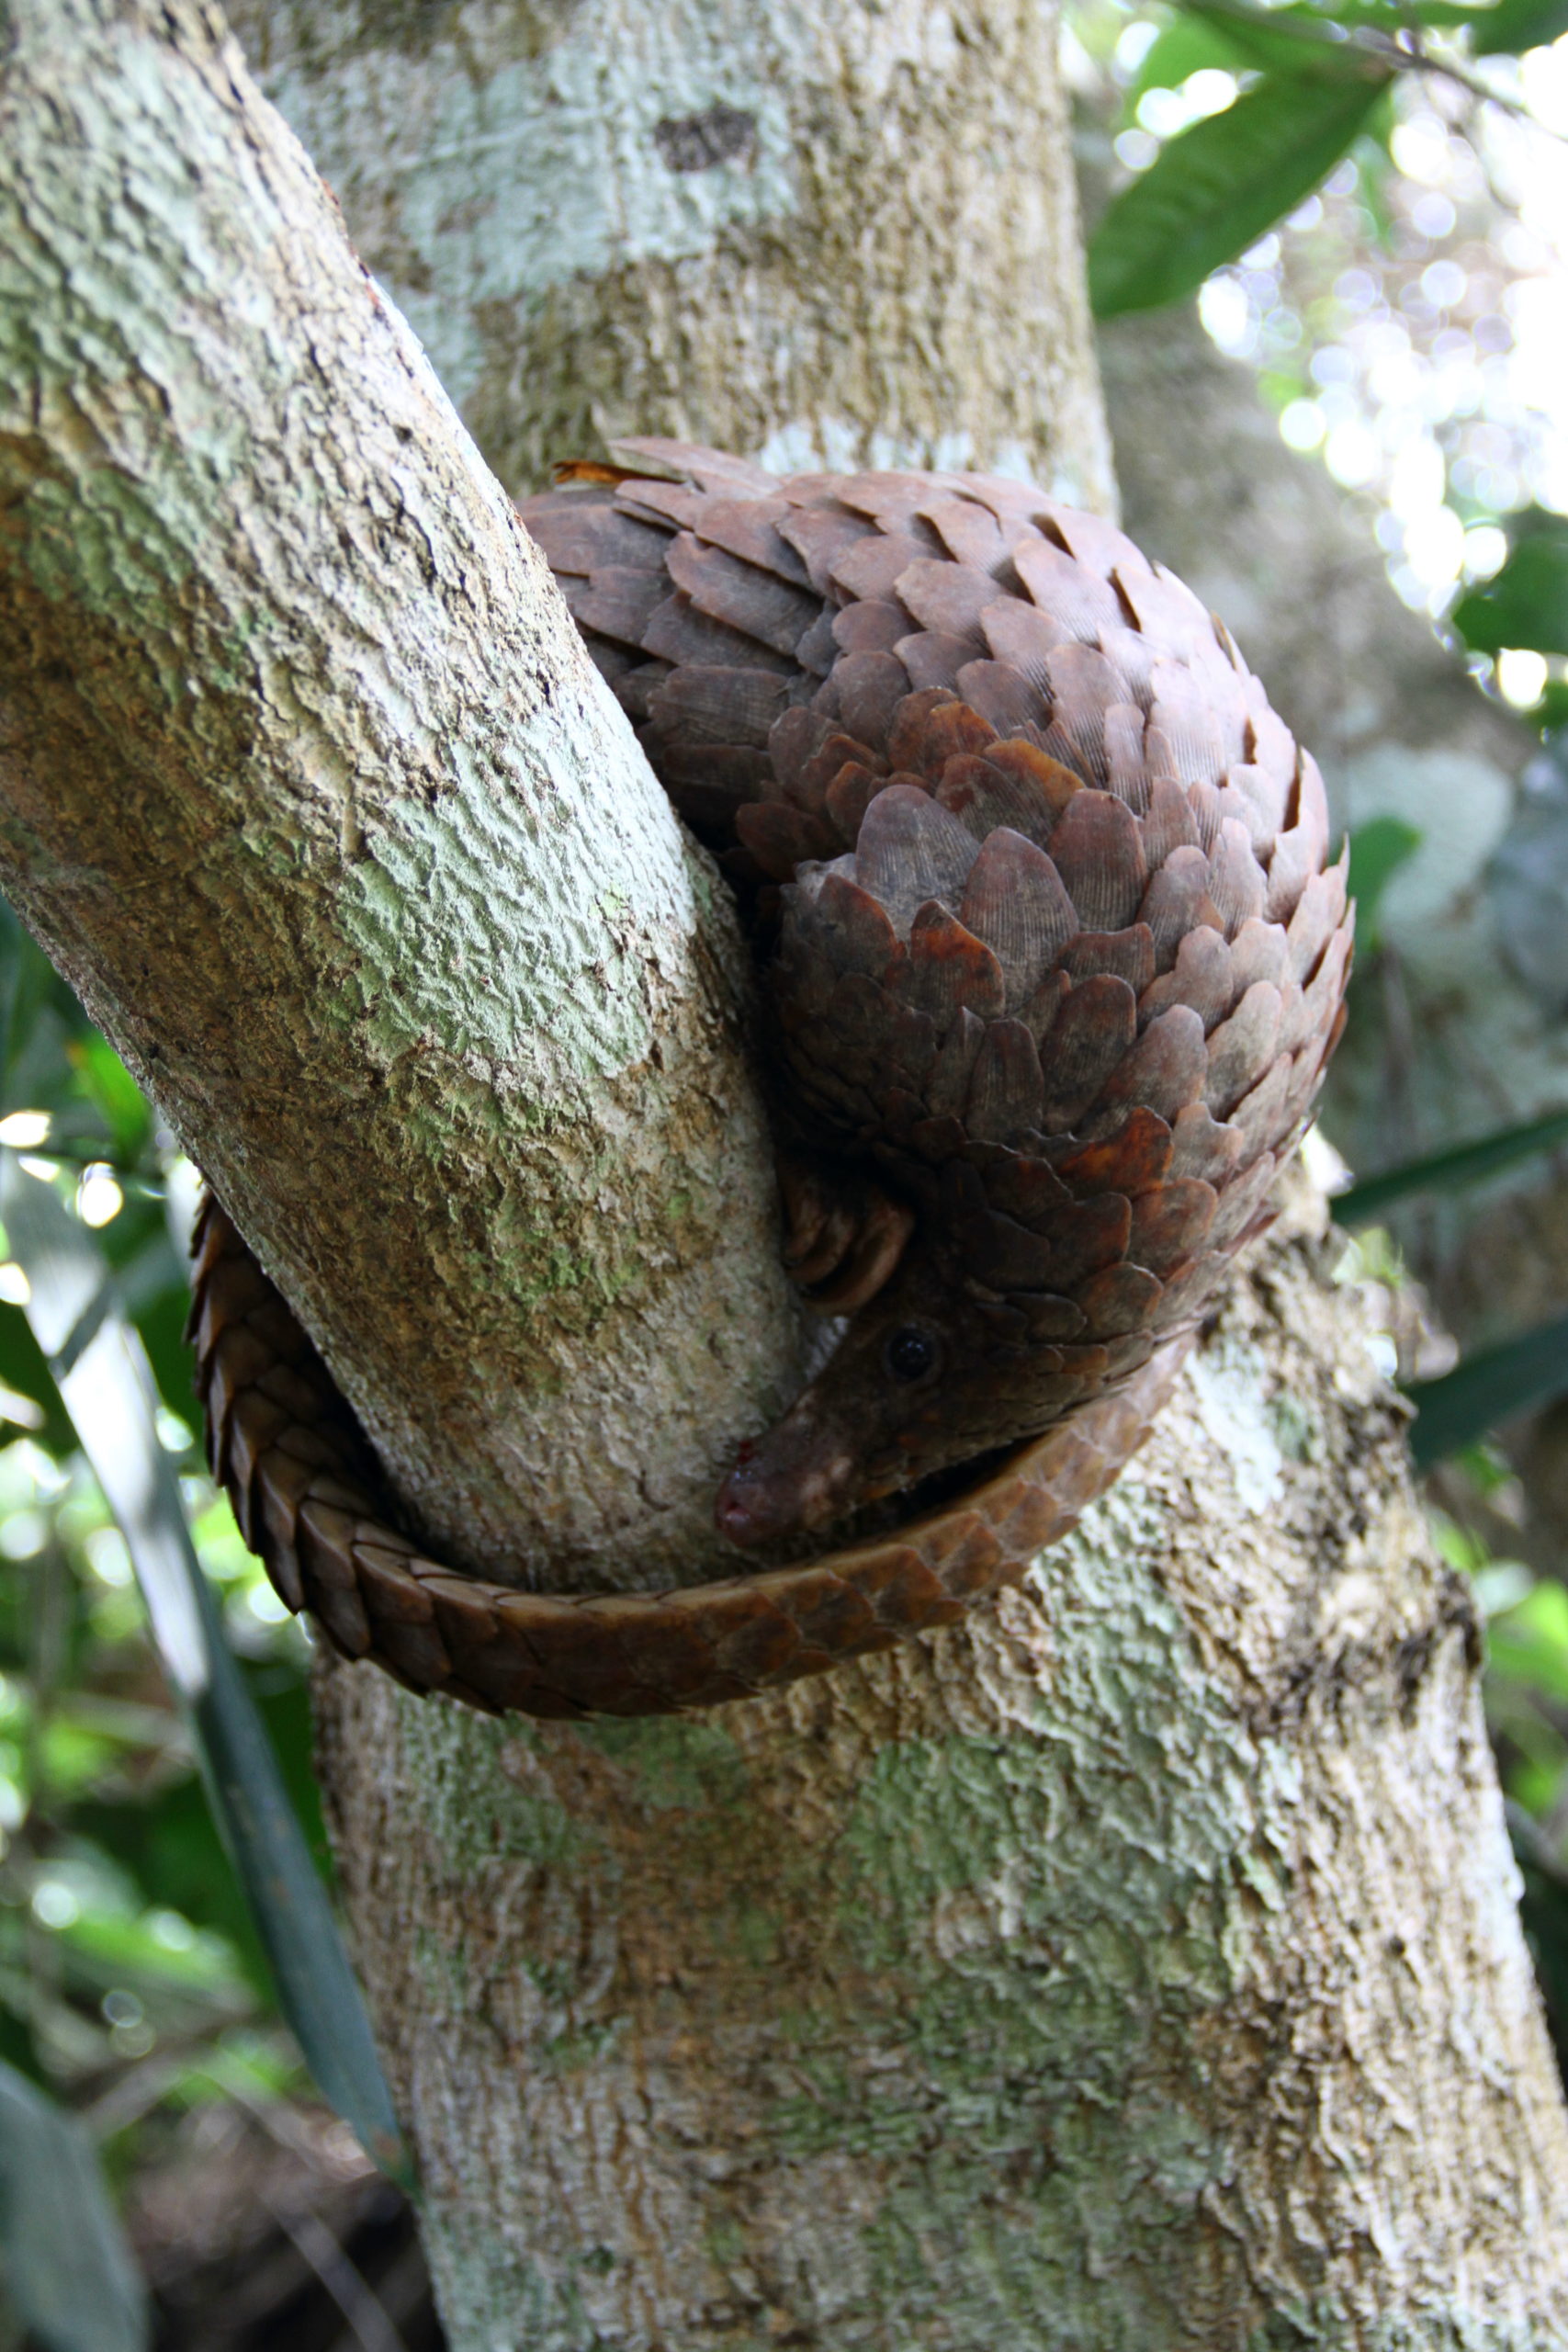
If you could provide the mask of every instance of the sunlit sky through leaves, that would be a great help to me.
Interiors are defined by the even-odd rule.
[[[1393,582],[1407,605],[1441,618],[1462,583],[1492,576],[1507,552],[1503,520],[1530,503],[1568,512],[1568,38],[1517,59],[1487,58],[1477,77],[1514,103],[1513,112],[1436,74],[1400,76],[1387,149],[1362,138],[1316,196],[1201,288],[1201,316],[1219,348],[1252,363],[1287,444],[1318,458],[1340,484],[1372,499]],[[1205,66],[1174,88],[1135,89],[1141,69],[1168,16],[1099,7],[1081,13],[1068,42],[1071,78],[1092,107],[1122,106],[1112,145],[1121,178],[1146,170],[1167,139],[1231,104],[1248,78]],[[1547,672],[1539,654],[1504,654],[1498,682],[1512,701],[1533,702]]]

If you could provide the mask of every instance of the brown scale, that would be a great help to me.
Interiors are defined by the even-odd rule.
[[[1219,622],[1111,526],[1008,479],[908,472],[774,479],[738,460],[673,442],[637,441],[520,511],[679,810],[716,849],[777,937],[768,968],[788,1262],[817,1304],[851,1319],[828,1364],[776,1426],[745,1446],[717,1500],[718,1526],[742,1546],[818,1527],[1011,1446],[1003,1466],[887,1536],[795,1566],[651,1597],[534,1596],[443,1569],[401,1534],[367,1446],[302,1332],[220,1210],[209,1204],[197,1234],[193,1324],[214,1465],[285,1600],[312,1611],[342,1650],[481,1706],[547,1714],[672,1712],[766,1689],[950,1619],[1011,1579],[1109,1484],[1148,1427],[1232,1254],[1268,1221],[1272,1175],[1301,1134],[1341,1024],[1351,937],[1343,859],[1330,869],[1324,789]]]

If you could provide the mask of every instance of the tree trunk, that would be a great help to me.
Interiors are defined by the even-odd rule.
[[[1081,274],[1066,117],[1049,0],[1003,0],[952,8],[918,0],[591,0],[367,7],[352,37],[320,0],[241,0],[232,19],[265,85],[336,191],[365,259],[403,308],[491,462],[514,493],[546,480],[551,464],[620,431],[698,436],[785,471],[818,464],[985,466],[1040,481],[1083,505],[1110,501],[1110,462]]]
[[[322,1766],[367,1984],[426,2187],[429,2249],[457,2352],[853,2347],[1547,2346],[1568,2331],[1568,2138],[1532,1991],[1478,1711],[1466,1596],[1428,1555],[1354,1304],[1325,1280],[1308,1201],[1226,1308],[1178,1405],[1116,1494],[988,1616],[775,1698],[658,1724],[496,1725],[352,1668],[321,1678]],[[195,15],[38,1],[0,77],[0,260],[30,306],[6,305],[1,641],[13,680],[0,763],[7,879],[233,1196],[367,1408],[406,1495],[434,1530],[495,1526],[470,1496],[513,1498],[519,1571],[567,1584],[702,1574],[695,1430],[723,1430],[704,1359],[722,1282],[694,1250],[647,1271],[649,1227],[682,1188],[693,1102],[708,1112],[694,1234],[774,1280],[756,1220],[718,1236],[730,1147],[754,1170],[728,1013],[734,952],[462,440],[344,258],[308,175]],[[784,453],[1010,461],[1095,496],[1104,488],[1048,17],[1024,5],[958,14],[827,0],[810,13],[394,11],[332,37],[302,8],[275,21],[274,71],[382,277],[421,297],[421,322],[500,460],[521,472],[592,424],[694,429]],[[483,989],[434,983],[475,933],[525,947],[499,1055]],[[423,1317],[470,1367],[425,1408],[470,1426],[391,1443],[416,1401]],[[595,1464],[522,1451],[605,1414],[605,1483],[635,1542],[611,1561]],[[752,1383],[730,1427],[787,1360],[787,1317],[736,1313]],[[226,697],[227,730],[199,736],[164,676]],[[624,856],[617,765],[651,850]],[[217,907],[243,970],[199,959]],[[110,560],[66,561],[111,518]],[[509,1204],[495,1272],[476,1239]],[[110,759],[118,824],[92,814]]]
[[[1568,2325],[1563,2122],[1513,1907],[1514,1883],[1474,1690],[1474,1627],[1458,1579],[1433,1566],[1402,1465],[1403,1426],[1309,1240],[1296,1240],[1233,1301],[1185,1396],[1110,1499],[990,1617],[783,1697],[659,1727],[476,1725],[352,1672],[332,1678],[322,1757],[373,2003],[425,2167],[428,2247],[453,2342],[468,2348],[942,2346],[942,2352],[1146,2352],[1261,2345],[1549,2346]]]

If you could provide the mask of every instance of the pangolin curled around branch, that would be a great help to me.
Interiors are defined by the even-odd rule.
[[[1301,1133],[1340,1027],[1351,939],[1343,860],[1330,869],[1324,787],[1218,621],[1113,527],[1010,479],[911,471],[774,478],[716,452],[645,439],[519,510],[678,809],[728,865],[763,942],[788,1260],[817,1303],[851,1319],[829,1363],[775,1427],[747,1445],[717,1499],[719,1526],[741,1545],[835,1523],[871,1501],[908,1492],[916,1513],[895,1532],[793,1566],[654,1596],[538,1596],[444,1569],[400,1531],[368,1446],[295,1319],[215,1203],[197,1229],[192,1324],[213,1464],[285,1601],[312,1611],[341,1650],[485,1708],[558,1715],[669,1712],[746,1695],[949,1620],[1011,1579],[1112,1480],[1169,1389],[1200,1316],[1235,1251],[1267,1221],[1274,1172]],[[958,1496],[931,1506],[937,1473]]]

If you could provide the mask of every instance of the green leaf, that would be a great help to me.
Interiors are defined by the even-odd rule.
[[[9,1302],[0,1303],[0,1385],[32,1404],[42,1419],[29,1432],[57,1461],[76,1449],[74,1434],[46,1362],[31,1332],[23,1310]],[[0,1442],[7,1442],[17,1433],[15,1429],[0,1434]]]
[[[1487,1662],[1493,1673],[1549,1698],[1568,1702],[1568,1590],[1552,1579],[1542,1579],[1515,1606],[1498,1614],[1487,1630]]]
[[[1225,111],[1198,123],[1168,142],[1150,168],[1111,202],[1093,239],[1089,256],[1089,292],[1095,314],[1102,319],[1172,302],[1195,290],[1214,269],[1241,253],[1314,190],[1342,155],[1375,107],[1390,78],[1387,70],[1357,57],[1353,77],[1270,74]]]
[[[105,1038],[96,1031],[72,1041],[67,1053],[84,1092],[97,1109],[107,1125],[118,1157],[126,1163],[134,1160],[150,1136],[153,1114],[132,1076]]]
[[[1502,1130],[1438,1154],[1406,1163],[1359,1182],[1330,1202],[1331,1211],[1337,1223],[1348,1227],[1373,1221],[1396,1203],[1416,1193],[1454,1191],[1484,1179],[1519,1162],[1568,1146],[1568,1114],[1567,1110]]]
[[[149,1358],[163,1402],[195,1431],[201,1430],[201,1411],[193,1387],[194,1358],[183,1337],[189,1305],[189,1287],[182,1279],[177,1285],[164,1284],[133,1308],[131,1317]]]
[[[1181,0],[1179,11],[1146,51],[1123,102],[1130,112],[1150,88],[1179,88],[1195,71],[1216,68],[1232,72],[1277,69],[1292,74],[1310,67],[1313,73],[1359,77],[1366,51],[1351,39],[1350,24],[1339,11],[1332,17],[1318,8],[1258,7],[1244,0]],[[1398,30],[1404,20],[1393,9],[1382,13],[1378,28]]]
[[[188,1776],[131,1799],[92,1797],[76,1802],[71,1815],[74,1833],[98,1844],[130,1874],[148,1905],[175,1910],[196,1926],[219,1931],[233,1944],[254,1990],[270,2002],[274,1984],[251,1913],[231,1868],[197,1780]],[[316,1785],[310,1769],[310,1724],[308,1694],[298,1677],[271,1663],[242,1668],[261,1713],[317,1871],[327,1881],[329,1861]]]
[[[1414,0],[1414,6],[1404,0],[1336,0],[1333,14],[1344,25],[1382,32],[1392,39],[1418,21],[1422,27],[1464,28],[1479,15],[1495,13],[1490,8],[1471,5],[1471,0]]]
[[[1374,818],[1354,830],[1349,838],[1350,858],[1348,889],[1357,905],[1357,918],[1364,947],[1375,944],[1379,907],[1388,883],[1422,844],[1422,831],[1401,819],[1387,815]]]
[[[1134,115],[1139,99],[1150,89],[1176,89],[1196,72],[1213,67],[1234,72],[1240,62],[1235,43],[1193,15],[1183,13],[1175,17],[1159,34],[1145,56],[1123,101],[1127,114]]]
[[[0,2062],[0,2244],[6,2296],[25,2327],[51,2352],[143,2352],[149,2339],[145,2294],[107,2193],[95,2150],[81,2126],[14,2069]]]
[[[0,900],[0,1112],[39,1109],[51,1114],[51,1142],[78,1162],[109,1155],[123,1174],[141,1158],[152,1139],[154,1113],[131,1075],[5,902]]]
[[[238,1978],[234,1955],[214,1938],[191,1935],[188,1940],[174,1945],[160,1936],[147,1919],[104,1909],[85,1909],[71,1925],[59,1930],[61,1944],[105,1986],[129,1983],[172,1988],[180,1993],[211,1996],[249,2007],[249,1991]]]
[[[1535,650],[1546,654],[1568,652],[1568,517],[1537,508],[1511,519],[1508,527],[1512,552],[1494,578],[1462,597],[1450,616],[1453,626],[1472,650],[1492,655],[1509,649]]]
[[[141,1342],[121,1314],[113,1279],[90,1233],[62,1205],[49,1184],[23,1173],[13,1152],[0,1152],[0,1217],[32,1290],[28,1315],[89,1462],[129,1547],[166,1676],[190,1724],[209,1796],[272,1968],[282,2011],[323,2095],[347,2120],[374,2161],[407,2180],[407,2161],[361,1996],[259,1716],[223,1636],[218,1611],[192,1549],[173,1468],[155,1433],[156,1392]]]
[[[1517,54],[1529,48],[1548,44],[1568,28],[1568,12],[1562,0],[1496,0],[1496,5],[1473,5],[1473,0],[1335,0],[1333,19],[1348,28],[1363,28],[1395,37],[1415,22],[1423,27],[1470,32],[1473,55]],[[1284,12],[1292,17],[1303,13],[1293,8]]]
[[[1360,81],[1365,72],[1366,51],[1350,38],[1345,26],[1320,10],[1251,6],[1244,0],[1182,0],[1183,13],[1200,20],[1231,51],[1231,63],[1294,74],[1309,70],[1315,75]]]
[[[1473,53],[1480,57],[1503,54],[1518,55],[1532,48],[1548,46],[1568,30],[1568,0],[1500,0],[1496,6],[1460,12],[1471,32]]]
[[[39,1012],[57,994],[62,985],[49,962],[6,902],[0,900],[0,1069],[6,1082],[0,1089],[0,1102],[6,1109],[16,1106],[8,1083],[10,1072],[29,1045]]]
[[[1568,1315],[1557,1318],[1497,1347],[1471,1355],[1442,1378],[1412,1385],[1406,1394],[1418,1409],[1411,1442],[1416,1466],[1422,1469],[1462,1448],[1506,1419],[1545,1405],[1568,1390]]]
[[[1568,681],[1549,680],[1539,700],[1528,709],[1520,712],[1522,718],[1543,735],[1551,735],[1568,727]]]

